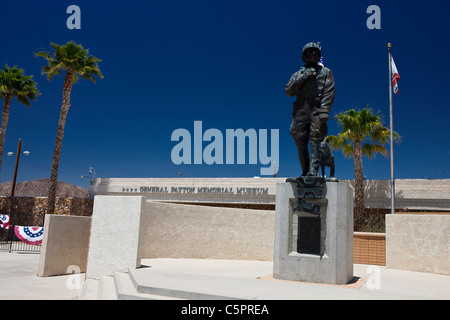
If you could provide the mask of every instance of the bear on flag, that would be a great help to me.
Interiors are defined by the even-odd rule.
[[[392,76],[392,84],[394,93],[399,94],[398,85],[398,81],[400,80],[400,76],[397,69],[393,58],[391,56],[391,61],[392,73],[391,78]]]
[[[7,230],[11,228],[10,221],[10,217],[11,216],[7,215],[0,214],[0,229],[5,229]]]

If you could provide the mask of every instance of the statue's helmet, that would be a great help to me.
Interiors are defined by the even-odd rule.
[[[320,61],[321,55],[321,51],[320,42],[316,43],[312,42],[308,42],[303,48],[302,55],[302,60],[306,63],[317,63]],[[310,54],[306,54],[308,50],[312,50],[316,52],[315,54],[311,55]]]

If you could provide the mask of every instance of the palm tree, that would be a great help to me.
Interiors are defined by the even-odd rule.
[[[51,80],[55,75],[59,75],[65,71],[65,78],[63,88],[63,96],[58,125],[52,165],[49,185],[47,209],[47,214],[53,214],[55,209],[57,179],[59,163],[66,119],[70,104],[70,97],[73,84],[77,82],[79,77],[95,82],[94,76],[103,77],[97,65],[101,60],[89,54],[89,50],[84,48],[79,44],[71,41],[64,45],[60,45],[51,43],[54,52],[44,51],[35,53],[35,56],[43,57],[49,63],[42,68],[42,74],[47,75],[47,79]]]
[[[355,228],[359,227],[362,221],[364,205],[363,170],[362,161],[362,157],[366,156],[371,160],[378,152],[388,157],[388,151],[384,146],[390,141],[390,132],[389,128],[383,126],[379,113],[375,114],[367,107],[360,111],[352,109],[344,112],[336,116],[341,131],[337,136],[331,135],[326,138],[332,149],[342,151],[345,157],[353,157],[354,162],[355,194],[355,211],[354,220]],[[394,132],[395,139],[399,141],[399,135]]]
[[[0,171],[1,169],[2,157],[4,149],[5,136],[8,122],[10,105],[13,98],[17,98],[19,102],[27,107],[30,107],[30,101],[35,101],[40,94],[37,88],[37,85],[32,76],[26,76],[23,70],[14,65],[11,69],[6,63],[3,70],[0,69],[0,98],[4,99],[0,133]]]

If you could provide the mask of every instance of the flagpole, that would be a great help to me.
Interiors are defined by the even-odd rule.
[[[395,214],[395,188],[394,167],[394,154],[393,131],[393,103],[392,94],[393,90],[392,85],[392,66],[391,47],[391,43],[388,43],[389,68],[389,91],[390,113],[390,170],[391,178],[390,182],[391,188],[391,214]]]

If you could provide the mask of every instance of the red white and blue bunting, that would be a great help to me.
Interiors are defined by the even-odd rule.
[[[43,233],[43,227],[20,226],[15,226],[15,233],[18,238],[24,242],[28,244],[34,245],[38,245],[42,243],[44,231]]]
[[[12,226],[10,224],[10,217],[11,216],[7,215],[0,214],[0,229],[5,229],[7,230],[11,228]]]

